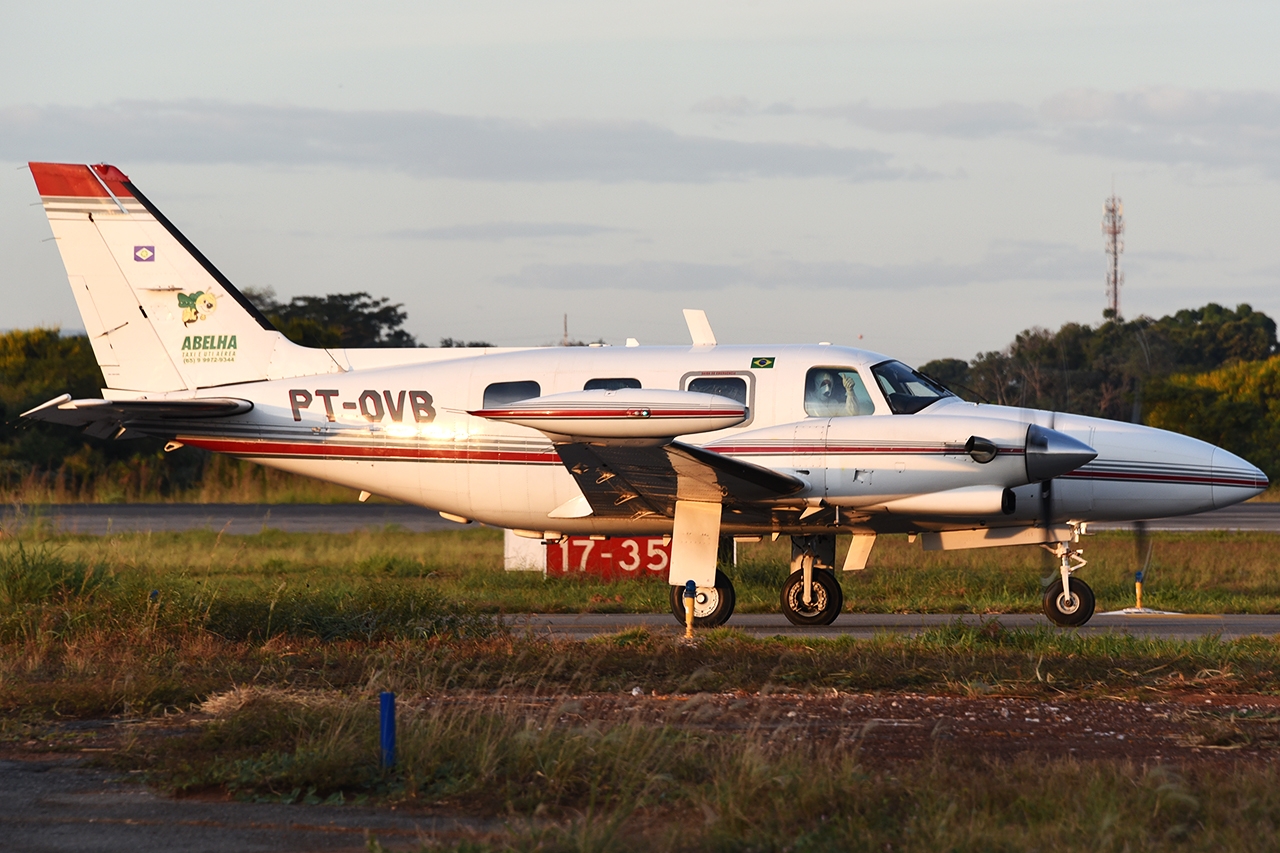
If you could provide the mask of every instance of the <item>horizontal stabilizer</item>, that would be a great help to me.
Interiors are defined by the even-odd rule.
[[[24,418],[85,428],[89,434],[101,437],[110,437],[118,434],[123,429],[143,423],[196,420],[245,414],[253,409],[253,403],[247,400],[232,398],[212,398],[169,400],[145,400],[72,399],[68,393],[21,414]]]

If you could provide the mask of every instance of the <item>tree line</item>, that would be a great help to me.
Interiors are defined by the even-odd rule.
[[[36,503],[106,500],[325,501],[350,499],[351,490],[189,448],[166,454],[161,440],[104,441],[88,438],[74,427],[24,420],[19,414],[65,392],[77,398],[98,397],[105,384],[86,335],[62,336],[57,329],[29,329],[0,333],[0,404],[4,427],[0,431],[0,488],[6,500]],[[402,306],[364,292],[297,297],[281,302],[271,289],[245,290],[245,294],[285,337],[301,345],[319,347],[405,347],[424,346],[402,326],[408,317]],[[441,347],[490,347],[487,341],[441,338]]]
[[[967,400],[1044,409],[1147,424],[1187,434],[1219,445],[1259,465],[1274,482],[1280,475],[1280,455],[1277,451],[1280,379],[1280,359],[1275,320],[1243,303],[1232,309],[1212,303],[1196,309],[1185,309],[1158,319],[1142,317],[1127,321],[1108,318],[1097,325],[1069,323],[1054,331],[1037,327],[1020,332],[1006,349],[978,354],[970,361],[951,358],[930,361],[919,368]]]

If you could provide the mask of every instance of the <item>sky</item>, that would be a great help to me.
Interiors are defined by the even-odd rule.
[[[405,305],[408,330],[429,344],[445,336],[519,347],[558,342],[566,313],[571,338],[674,345],[689,342],[680,308],[704,308],[722,343],[842,343],[888,353],[914,364],[1004,348],[1021,329],[1099,322],[1106,300],[1101,206],[1113,191],[1125,201],[1123,316],[1160,315],[1208,303],[1247,304],[1280,318],[1280,114],[1280,3],[940,1],[582,3],[576,2],[292,3],[0,3],[0,328],[82,327],[26,161],[107,162],[118,166],[238,287],[273,288],[278,297],[364,291]]]

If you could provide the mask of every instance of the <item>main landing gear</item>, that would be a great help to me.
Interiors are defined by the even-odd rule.
[[[1083,625],[1092,617],[1095,607],[1095,596],[1090,587],[1082,581],[1071,576],[1073,572],[1087,564],[1078,551],[1071,549],[1068,543],[1059,543],[1054,546],[1042,546],[1059,558],[1059,575],[1045,588],[1041,608],[1048,619],[1060,627],[1077,627]]]
[[[792,572],[783,585],[781,593],[781,610],[792,624],[803,626],[830,625],[842,611],[844,603],[843,591],[834,571],[835,553],[835,536],[831,534],[792,536]],[[734,611],[736,597],[732,582],[722,571],[716,570],[714,586],[697,588],[694,600],[694,626],[698,628],[718,627],[726,623]],[[681,625],[685,624],[684,586],[673,584],[670,588],[671,613]],[[719,558],[724,564],[733,560],[732,539],[724,537]]]
[[[844,598],[842,588],[833,570],[835,559],[835,536],[819,535],[792,536],[792,572],[783,585],[781,592],[781,608],[784,615],[792,624],[804,626],[830,625],[843,610]]]
[[[809,568],[808,593],[806,597],[806,570],[795,571],[787,579],[782,588],[781,595],[781,611],[792,624],[805,626],[830,625],[842,611],[844,600],[842,589],[833,572],[827,569]]]
[[[736,601],[735,591],[732,582],[722,571],[716,570],[714,587],[698,587],[694,600],[694,626],[698,628],[709,628],[718,627],[726,623],[733,613]],[[670,590],[670,601],[672,612],[680,624],[685,624],[684,586],[671,585]]]

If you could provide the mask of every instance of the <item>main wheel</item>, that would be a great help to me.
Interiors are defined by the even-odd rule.
[[[1060,577],[1045,590],[1042,605],[1043,612],[1052,622],[1061,627],[1076,627],[1085,624],[1093,615],[1095,607],[1095,595],[1087,584],[1072,576],[1069,580],[1069,595],[1065,594]]]
[[[832,571],[814,568],[812,572],[811,602],[806,605],[803,600],[803,571],[797,570],[788,577],[781,590],[781,605],[783,613],[792,624],[810,626],[831,624],[842,611],[844,600],[842,588]]]
[[[736,601],[735,593],[731,580],[722,572],[717,569],[714,587],[698,587],[694,601],[694,626],[700,628],[711,628],[720,626],[726,623],[733,613]],[[670,589],[670,599],[672,612],[679,624],[684,625],[686,620],[684,600],[684,587],[672,585]]]

